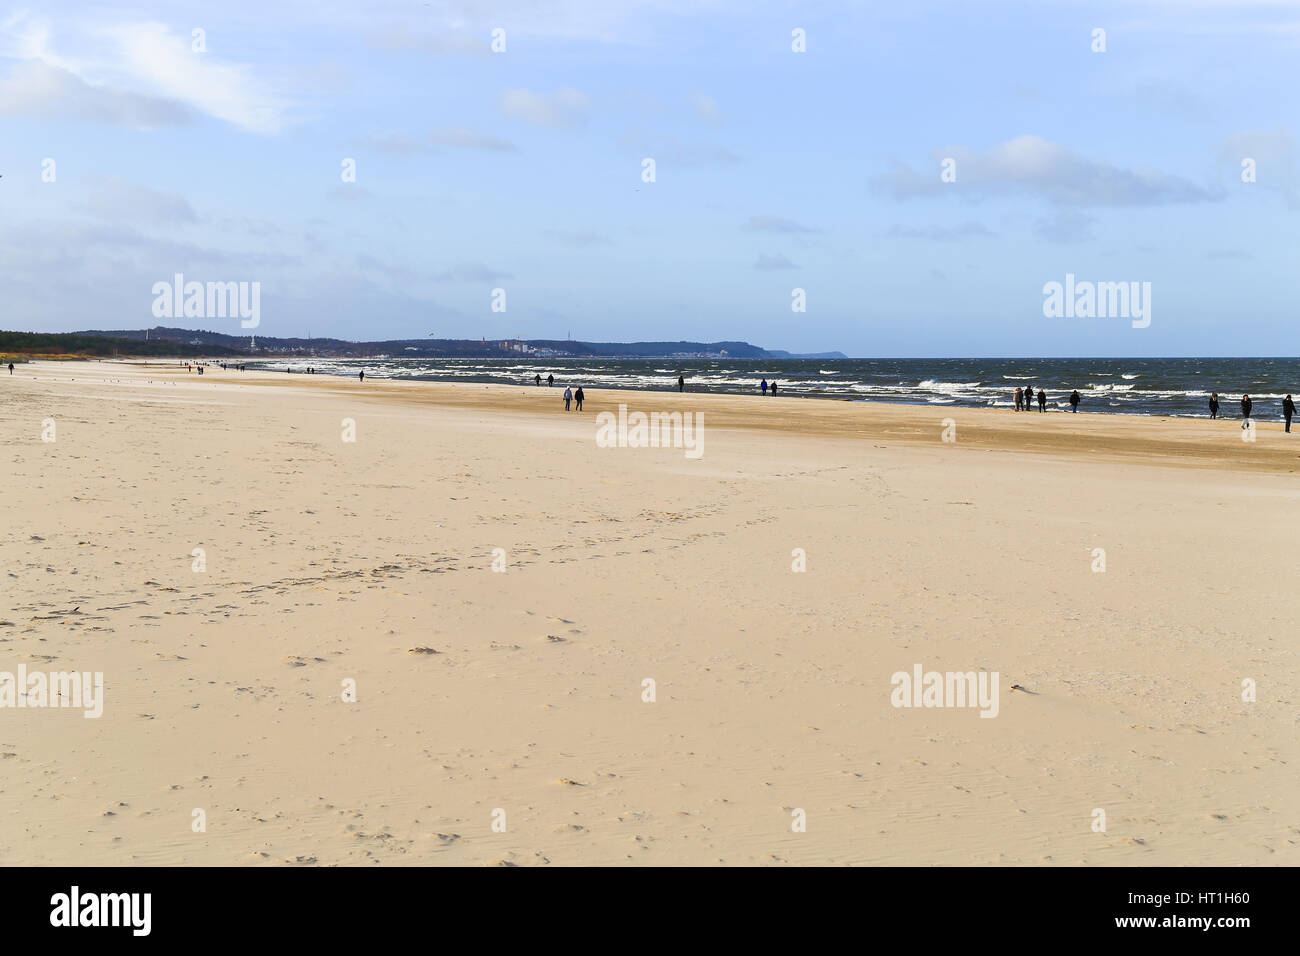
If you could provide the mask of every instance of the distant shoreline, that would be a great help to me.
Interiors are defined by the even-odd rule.
[[[1293,474],[1300,469],[1300,433],[1286,435],[1277,419],[1260,414],[1257,441],[1243,441],[1231,404],[1225,404],[1221,420],[1211,421],[1204,416],[1164,415],[1169,427],[1156,427],[1152,416],[1129,414],[1019,414],[1004,406],[956,406],[880,400],[789,402],[753,394],[584,386],[588,397],[582,415],[565,415],[561,398],[563,388],[512,383],[452,382],[367,376],[362,384],[354,376],[289,374],[269,368],[252,368],[245,372],[213,370],[201,377],[171,363],[91,362],[82,370],[63,363],[41,363],[34,367],[37,388],[55,382],[97,385],[103,398],[112,395],[101,388],[137,390],[138,400],[151,401],[154,394],[205,400],[226,393],[272,408],[294,393],[350,402],[396,409],[445,409],[475,413],[476,429],[493,421],[488,417],[503,412],[502,424],[520,415],[538,423],[574,423],[623,404],[646,410],[690,410],[704,414],[708,429],[777,433],[792,441],[832,438],[886,447],[899,442],[939,448],[946,420],[956,423],[960,450],[1062,455],[1080,462],[1117,461]]]
[[[1082,395],[1080,413],[1207,420],[1210,390],[1220,391],[1220,419],[1240,419],[1238,386],[1251,389],[1254,421],[1281,421],[1281,400],[1300,379],[1300,360],[1187,359],[977,360],[697,360],[679,364],[659,359],[530,360],[526,359],[338,359],[228,360],[275,376],[290,367],[296,376],[312,366],[321,375],[348,380],[364,369],[367,381],[432,382],[534,387],[534,376],[554,374],[556,388],[571,384],[630,393],[675,394],[678,373],[687,378],[687,393],[769,398],[759,387],[764,378],[778,381],[778,398],[813,398],[827,401],[924,407],[936,409],[1011,408],[1016,387],[1036,383],[1048,392],[1047,412],[1071,414],[1067,400],[1074,387]],[[194,360],[149,358],[135,361],[165,366]],[[1261,384],[1259,363],[1269,370],[1269,383]],[[1248,383],[1206,387],[1205,382]],[[1217,377],[1202,376],[1202,365]],[[1031,414],[1041,414],[1036,403]]]

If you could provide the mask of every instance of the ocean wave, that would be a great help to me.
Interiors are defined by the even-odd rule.
[[[951,407],[1011,407],[1014,389],[1027,384],[1048,389],[1050,409],[1069,412],[1065,399],[1075,387],[1085,396],[1084,410],[1147,415],[1205,417],[1208,394],[1218,392],[1224,415],[1235,415],[1242,392],[1250,392],[1259,415],[1276,417],[1280,400],[1288,391],[1300,393],[1300,362],[1290,359],[1263,363],[1256,360],[1142,360],[1142,374],[1121,369],[1138,359],[1033,360],[1032,370],[1008,370],[1009,361],[979,359],[899,360],[846,360],[829,369],[825,360],[814,362],[773,359],[737,360],[683,360],[681,371],[690,380],[688,391],[758,396],[762,377],[779,382],[779,392],[802,398],[847,399]],[[557,386],[583,384],[586,388],[676,391],[676,368],[661,364],[665,359],[542,358],[534,356],[506,359],[372,357],[364,359],[286,354],[248,359],[248,365],[282,373],[287,366],[297,373],[312,365],[316,371],[354,379],[362,368],[367,378],[402,381],[488,382],[532,388],[534,375],[554,375]]]

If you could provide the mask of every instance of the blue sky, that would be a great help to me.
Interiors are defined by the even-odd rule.
[[[1299,120],[1300,2],[944,3],[597,2],[162,3],[124,6],[46,1],[0,13],[0,327],[47,331],[154,326],[152,285],[182,272],[188,280],[261,282],[261,336],[326,335],[357,339],[408,337],[744,340],[794,351],[841,350],[853,356],[1298,355],[1300,176],[1293,133]],[[1044,318],[1042,287],[1070,272],[1081,280],[1151,282],[1151,326],[1137,330],[1124,318]],[[237,319],[163,320],[240,334]],[[940,182],[942,159],[956,159],[957,182]],[[807,312],[791,312],[791,289],[805,289]],[[492,289],[506,289],[506,313],[491,311]],[[1242,159],[1255,160],[1256,182],[1241,182]],[[806,53],[791,51],[793,29],[806,31]],[[492,30],[505,30],[505,53],[491,52]],[[341,181],[343,160],[356,160],[356,182]],[[656,182],[641,179],[645,157],[656,160]],[[1094,28],[1105,29],[1105,53],[1092,52]]]

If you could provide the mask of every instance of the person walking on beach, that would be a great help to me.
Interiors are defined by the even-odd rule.
[[[1291,430],[1291,420],[1295,413],[1295,405],[1290,394],[1286,394],[1282,404],[1282,408],[1285,420],[1285,430],[1288,434]]]
[[[1045,390],[1041,389],[1038,392],[1038,403],[1040,412],[1045,412],[1046,398]]]
[[[548,387],[553,387],[554,382],[554,378],[553,374],[548,374],[547,380],[548,384]]]
[[[565,410],[567,413],[570,409],[570,405],[573,395],[571,388],[566,386],[563,396]]]
[[[679,392],[684,392],[684,376],[679,375],[678,384],[679,388]]]
[[[359,373],[359,382],[363,382],[364,380],[364,370],[360,370]]]
[[[540,387],[541,379],[540,375],[539,373],[535,375],[535,385]]]
[[[1242,429],[1248,429],[1250,422],[1250,417],[1252,405],[1252,401],[1248,395],[1243,395],[1241,402],[1241,406],[1243,419]]]
[[[579,386],[574,393],[574,397],[576,404],[576,410],[581,412],[584,399],[584,392],[581,386]]]
[[[1020,412],[1023,407],[1023,395],[1021,387],[1016,387],[1014,395],[1015,405],[1015,411]]]
[[[1211,419],[1217,419],[1217,415],[1219,408],[1219,401],[1217,392],[1211,394],[1209,401],[1209,409]]]
[[[770,389],[771,387],[771,395],[774,396],[777,394],[777,381],[774,379],[771,384]]]
[[[1081,399],[1080,394],[1077,389],[1072,392],[1069,401],[1073,413],[1077,413],[1077,409]]]
[[[8,366],[9,374],[12,375],[14,371],[14,365],[11,361]]]
[[[761,384],[761,391],[764,396],[766,396],[768,387],[767,382],[765,378],[763,378]]]
[[[1034,398],[1034,390],[1031,385],[1025,392],[1025,410],[1032,413]]]

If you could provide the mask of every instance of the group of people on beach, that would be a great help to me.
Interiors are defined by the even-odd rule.
[[[576,410],[581,412],[585,395],[581,386],[577,387],[576,391],[567,385],[563,394],[564,407],[566,412],[570,410],[570,406],[571,402],[576,402]]]
[[[219,367],[223,370],[228,370],[245,371],[245,365],[230,365],[226,363],[215,362],[197,362],[195,363],[180,363],[190,372],[197,371],[198,374],[203,374],[205,366]]]
[[[1035,400],[1035,389],[1030,386],[1023,389],[1017,387],[1014,392],[1014,406],[1016,411],[1032,411]],[[1074,389],[1068,399],[1072,412],[1077,413],[1078,407],[1081,401],[1081,394]],[[1047,395],[1045,389],[1039,389],[1037,393],[1038,410],[1043,413],[1046,409]]]
[[[580,385],[575,389],[570,386],[566,386],[562,395],[565,412],[571,411],[571,406],[576,404],[576,411],[581,411],[585,397],[584,389]],[[554,386],[554,374],[548,374],[546,382],[549,388]],[[540,386],[542,381],[539,373],[534,376],[535,385]]]
[[[1046,390],[1030,387],[1023,388],[1017,387],[1014,391],[1014,411],[1032,411],[1036,399],[1039,412],[1045,412],[1047,400]],[[571,410],[571,405],[576,403],[576,410],[581,411],[585,395],[581,385],[575,389],[566,385],[563,395],[564,407],[566,412]],[[1296,408],[1292,395],[1288,393],[1282,403],[1282,411],[1285,423],[1285,431],[1289,434]],[[1243,429],[1249,427],[1254,401],[1245,393],[1240,402]],[[770,384],[764,376],[759,385],[762,394],[777,395],[778,385],[774,378]],[[1218,392],[1211,394],[1208,404],[1211,419],[1217,419],[1220,407]],[[1082,396],[1076,388],[1067,399],[1073,413],[1077,413]],[[188,371],[197,370],[199,374],[203,374],[203,363],[183,363]],[[244,365],[229,366],[225,363],[218,363],[223,370],[232,368],[241,372],[245,370]],[[679,392],[685,392],[685,377],[679,375],[677,382]],[[546,380],[549,388],[554,386],[554,375],[549,373]],[[542,380],[539,372],[534,378],[535,385],[540,386]],[[8,366],[9,375],[14,374],[14,365],[11,361]],[[358,372],[359,381],[364,382],[364,369]],[[305,373],[314,374],[316,369],[309,367]]]
[[[1035,398],[1035,390],[1031,386],[1024,389],[1017,387],[1014,392],[1014,406],[1016,411],[1031,411]],[[1296,407],[1291,395],[1287,394],[1282,403],[1282,411],[1285,422],[1285,431],[1290,433],[1292,419],[1295,415]],[[1253,402],[1249,395],[1243,395],[1240,403],[1243,429],[1249,427],[1253,406]],[[1208,404],[1211,419],[1217,419],[1220,407],[1219,393],[1211,393]],[[1072,412],[1077,412],[1081,399],[1079,391],[1074,389],[1068,399]],[[1040,389],[1037,393],[1037,403],[1040,412],[1045,410],[1047,398],[1045,390]]]
[[[1033,411],[1035,402],[1039,412],[1046,412],[1047,394],[1045,389],[1035,390],[1032,385],[1024,388],[1016,387],[1014,391],[1014,411]],[[570,406],[576,402],[576,410],[581,411],[585,396],[581,385],[575,389],[566,385],[563,394],[565,412],[572,410]],[[1285,421],[1285,431],[1289,433],[1296,408],[1291,395],[1287,394],[1282,403],[1282,410]],[[1248,427],[1253,403],[1249,395],[1243,395],[1241,402],[1243,428]],[[760,392],[764,395],[776,395],[778,391],[777,380],[768,381],[764,376],[759,383]],[[1077,413],[1082,397],[1076,388],[1067,398],[1072,413]],[[1218,393],[1213,393],[1209,400],[1210,418],[1217,419],[1220,405]],[[685,376],[679,375],[677,382],[679,392],[685,392]],[[554,374],[548,374],[546,381],[547,387],[554,387]],[[542,383],[542,377],[538,372],[534,377],[534,384],[539,387]]]
[[[1291,395],[1287,393],[1284,398],[1282,404],[1282,411],[1285,422],[1285,430],[1288,434],[1291,430],[1291,423],[1296,411],[1296,407]],[[1243,394],[1240,404],[1242,415],[1242,429],[1249,428],[1253,405],[1253,401],[1248,394]],[[1218,393],[1212,393],[1209,400],[1208,405],[1211,419],[1217,419],[1220,406]]]

